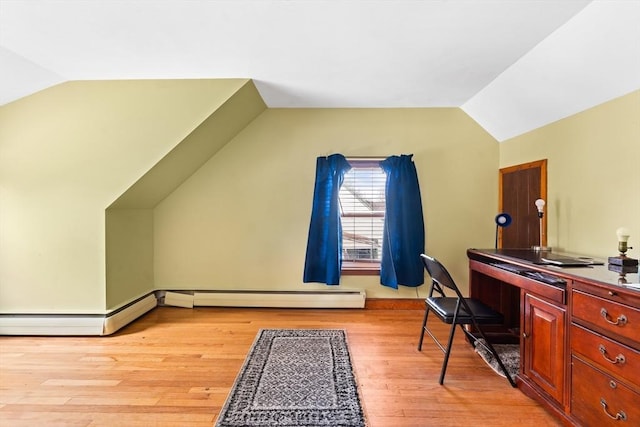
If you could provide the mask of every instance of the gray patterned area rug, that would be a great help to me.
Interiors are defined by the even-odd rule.
[[[494,348],[500,357],[511,377],[515,379],[515,378],[519,371],[520,363],[520,348],[519,344],[493,344]],[[475,345],[475,350],[492,369],[501,376],[506,378],[506,377],[491,352],[478,342],[484,342],[484,339],[477,339]]]
[[[216,427],[260,427],[329,426],[354,427],[366,425],[348,349],[344,330],[322,329],[261,329],[258,334],[216,422]]]

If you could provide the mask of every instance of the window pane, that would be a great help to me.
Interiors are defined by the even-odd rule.
[[[349,160],[353,168],[346,175],[339,194],[341,211],[343,235],[343,260],[347,261],[370,262],[380,262],[384,221],[385,203],[385,188],[386,176],[380,167],[368,165],[364,167],[358,164],[357,160]]]

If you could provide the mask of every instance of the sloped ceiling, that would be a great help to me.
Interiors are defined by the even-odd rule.
[[[298,108],[461,107],[500,142],[640,88],[640,0],[398,0],[394,1],[282,0],[42,0],[38,1],[0,0],[0,106],[55,84],[70,80],[222,78],[252,78],[268,107]]]

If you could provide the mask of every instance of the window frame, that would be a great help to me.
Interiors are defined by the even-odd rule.
[[[381,261],[352,261],[342,259],[341,272],[342,275],[353,275],[357,276],[370,275],[380,275],[380,269]],[[346,157],[347,161],[349,162],[353,169],[362,168],[369,168],[373,167],[380,168],[380,162],[386,159],[384,157]],[[373,213],[370,215],[366,215],[366,217],[373,217],[384,218],[386,213]],[[347,214],[343,217],[354,216],[360,216],[356,214]],[[385,204],[386,202],[386,190],[385,192]],[[341,213],[341,218],[343,218],[342,211]],[[344,236],[344,228],[342,232]]]

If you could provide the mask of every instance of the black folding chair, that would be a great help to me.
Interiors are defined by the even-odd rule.
[[[477,345],[483,345],[493,356],[498,363],[500,368],[512,386],[516,388],[516,383],[507,370],[497,352],[480,327],[481,324],[503,324],[503,315],[476,299],[463,297],[457,286],[444,266],[434,258],[420,254],[423,263],[432,280],[432,284],[426,302],[426,308],[417,350],[421,351],[425,331],[427,332],[445,355],[438,384],[443,384],[456,327],[457,324],[467,336]],[[451,325],[448,342],[445,348],[428,327],[427,322],[428,316],[431,311],[443,322]],[[477,340],[473,333],[467,330],[463,325],[473,325],[475,332],[479,333],[484,342]],[[455,292],[456,297],[447,297],[443,288],[447,288]],[[441,296],[434,296],[435,292]]]

